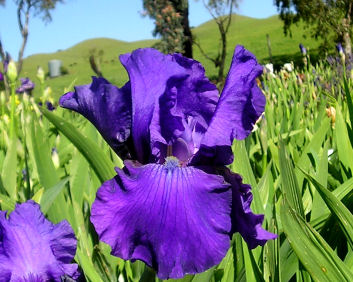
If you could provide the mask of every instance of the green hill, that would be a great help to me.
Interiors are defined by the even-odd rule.
[[[292,27],[292,37],[284,36],[283,29],[283,24],[277,15],[264,19],[256,19],[237,15],[233,15],[232,22],[229,32],[227,44],[227,67],[229,67],[234,48],[238,44],[244,45],[248,49],[255,54],[261,63],[265,63],[269,62],[269,56],[267,44],[266,33],[270,38],[271,48],[274,61],[279,60],[286,60],[286,56],[288,62],[296,57],[300,54],[298,45],[301,43],[312,50],[317,48],[319,43],[308,36],[304,39],[303,35],[307,32],[302,25]],[[205,51],[214,56],[217,54],[217,48],[219,43],[219,39],[217,26],[214,21],[209,21],[192,30],[195,36],[199,40]],[[194,47],[195,53],[195,58],[203,62],[208,74],[215,74],[215,69],[211,62],[206,62],[196,47]]]
[[[127,42],[104,38],[97,38],[84,41],[68,49],[49,54],[38,54],[30,56],[25,59],[22,76],[28,76],[35,80],[35,75],[37,66],[41,66],[47,71],[48,67],[47,65],[49,60],[56,59],[62,60],[64,66],[68,71],[68,75],[64,75],[60,77],[47,80],[47,84],[53,88],[56,97],[60,96],[66,88],[73,84],[77,85],[89,83],[90,77],[94,74],[90,68],[88,60],[91,50],[95,49],[96,51],[103,50],[103,60],[101,68],[104,76],[113,83],[120,86],[128,79],[125,71],[121,65],[118,58],[119,54],[129,52],[137,48],[152,46],[157,40],[148,40],[132,42]],[[303,26],[294,26],[292,30],[293,37],[285,37],[283,34],[282,22],[275,16],[265,19],[256,19],[238,15],[234,15],[232,19],[232,24],[229,31],[227,47],[228,52],[227,65],[228,68],[234,48],[238,44],[242,44],[256,55],[261,64],[269,61],[266,34],[269,34],[271,43],[272,53],[275,59],[282,56],[287,56],[289,62],[294,56],[298,56],[299,52],[298,44],[302,42],[307,48],[316,49],[319,43],[313,40],[308,35],[307,39],[302,38],[305,31]],[[219,45],[219,38],[217,26],[214,21],[210,21],[192,29],[195,37],[208,55],[215,56]],[[212,76],[216,73],[213,64],[204,58],[196,46],[194,46],[194,58],[202,63],[205,67],[208,75]]]

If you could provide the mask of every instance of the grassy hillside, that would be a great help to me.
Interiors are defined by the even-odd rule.
[[[127,76],[119,61],[119,55],[141,47],[153,46],[153,40],[139,41],[130,43],[106,38],[98,38],[96,39],[86,40],[68,49],[49,54],[38,54],[30,56],[25,59],[22,76],[28,76],[35,79],[35,77],[37,66],[42,66],[46,72],[48,69],[48,60],[57,59],[61,60],[64,67],[68,70],[69,74],[59,77],[47,80],[46,84],[52,87],[56,96],[63,94],[65,88],[69,87],[72,83],[76,85],[89,83],[93,74],[94,74],[89,65],[89,57],[90,51],[94,49],[98,51],[103,50],[104,52],[103,57],[102,70],[105,77],[113,83],[120,85],[127,80]]]
[[[90,77],[95,74],[91,71],[88,60],[91,49],[104,50],[102,69],[104,76],[113,83],[121,86],[127,80],[127,76],[118,59],[119,54],[129,52],[137,48],[151,46],[154,44],[155,40],[136,41],[131,43],[105,38],[99,38],[84,41],[68,49],[49,54],[36,54],[25,59],[22,76],[29,76],[35,80],[36,67],[40,65],[47,71],[48,67],[47,65],[49,60],[54,59],[62,60],[63,64],[69,71],[69,75],[65,75],[57,78],[47,80],[47,84],[53,88],[56,98],[64,92],[64,88],[68,87],[72,84],[85,84],[90,82]],[[311,49],[315,49],[319,43],[309,38],[304,40],[303,35],[304,31],[303,26],[293,27],[293,38],[283,36],[282,22],[275,16],[265,19],[255,19],[234,14],[228,37],[228,46],[227,66],[228,68],[235,45],[242,44],[256,55],[260,62],[265,63],[269,61],[266,37],[268,33],[271,41],[272,53],[275,58],[282,56],[288,56],[288,60],[299,53],[298,44],[301,42]],[[193,33],[195,37],[201,44],[206,52],[210,55],[216,55],[219,44],[218,30],[214,21],[209,21],[193,29]],[[195,59],[201,61],[207,70],[207,74],[211,76],[215,74],[215,69],[211,62],[206,60],[195,45],[194,50],[194,55]]]
[[[232,24],[230,28],[227,45],[228,54],[227,59],[227,67],[229,66],[234,48],[237,44],[241,44],[255,54],[261,63],[265,63],[269,62],[269,56],[267,44],[266,34],[269,34],[271,45],[272,55],[275,60],[284,56],[288,58],[288,61],[299,55],[299,43],[303,43],[304,45],[312,50],[317,48],[319,43],[307,36],[306,40],[303,36],[305,32],[303,25],[297,26],[293,26],[292,31],[292,37],[284,36],[283,31],[283,25],[278,16],[274,16],[264,19],[257,19],[236,15],[232,17]],[[205,51],[214,56],[217,54],[217,48],[219,43],[219,39],[217,26],[214,21],[209,21],[196,28],[193,30],[195,37],[199,40]],[[204,63],[209,75],[215,73],[214,66],[209,62],[206,63],[196,46],[194,47],[195,53],[195,58]]]

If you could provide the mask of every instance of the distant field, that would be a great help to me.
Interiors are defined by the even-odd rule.
[[[52,59],[57,59],[62,60],[64,67],[68,69],[69,74],[56,78],[47,80],[47,84],[53,88],[55,97],[59,97],[64,92],[64,88],[67,88],[74,83],[76,85],[90,83],[90,77],[95,74],[91,71],[88,60],[91,49],[104,50],[102,69],[104,76],[113,83],[121,86],[127,79],[127,75],[120,63],[118,58],[119,54],[129,52],[137,48],[152,46],[157,40],[148,40],[132,42],[126,42],[113,39],[103,38],[97,38],[84,41],[68,49],[49,54],[39,54],[33,55],[25,59],[22,76],[29,76],[35,81],[35,75],[37,66],[42,66],[47,72],[48,68],[48,61]],[[261,64],[269,61],[266,34],[270,34],[272,53],[275,59],[282,56],[288,56],[288,60],[298,55],[299,51],[298,44],[302,43],[312,50],[317,48],[318,43],[310,38],[303,39],[304,30],[303,26],[293,27],[292,33],[293,38],[283,36],[282,22],[275,16],[265,19],[257,19],[236,15],[234,15],[228,37],[228,45],[227,68],[228,68],[234,48],[237,44],[242,44],[256,55]],[[195,37],[201,44],[206,52],[211,55],[216,55],[219,44],[218,30],[214,21],[210,21],[192,29]],[[208,75],[215,75],[215,69],[211,62],[206,60],[201,54],[196,46],[194,46],[194,58],[202,63],[205,67]]]

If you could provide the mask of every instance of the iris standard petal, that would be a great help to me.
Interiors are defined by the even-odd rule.
[[[215,85],[211,83],[205,75],[205,71],[201,64],[194,60],[186,58],[179,54],[173,54],[173,60],[184,69],[184,75],[170,77],[167,83],[165,91],[160,97],[158,103],[156,103],[150,127],[151,143],[152,154],[158,160],[164,162],[167,145],[171,146],[173,155],[177,157],[182,161],[186,163],[193,154],[199,143],[200,138],[194,138],[195,135],[204,134],[207,128],[216,107],[218,99],[218,91]]]
[[[93,77],[91,85],[86,85],[75,87],[75,92],[71,92],[67,93],[60,98],[59,102],[61,106],[75,111],[81,114],[89,120],[98,130],[106,141],[121,158],[130,158],[132,157],[128,154],[133,152],[132,147],[127,144],[129,144],[128,140],[130,136],[131,126],[131,101],[130,84],[128,83],[120,89],[109,83],[106,79]]]
[[[247,184],[243,184],[241,176],[237,174],[231,172],[228,168],[224,168],[221,174],[227,182],[231,184],[232,188],[232,210],[231,214],[232,220],[232,233],[239,232],[244,239],[247,243],[250,249],[252,249],[260,245],[262,246],[269,240],[277,238],[277,235],[269,232],[262,228],[262,224],[264,217],[263,215],[259,214],[258,215],[253,213],[250,207],[253,197],[251,190],[251,186]]]
[[[168,80],[165,92],[160,97],[158,103],[156,103],[150,126],[150,138],[152,154],[154,157],[153,162],[165,163],[164,162],[167,155],[168,145],[172,150],[173,156],[178,157],[182,162],[187,161],[193,150],[193,146],[191,132],[184,115],[181,109],[177,108],[178,85],[182,84],[186,77],[173,77]]]
[[[138,49],[128,54],[120,55],[120,61],[126,69],[129,75],[131,85],[132,105],[132,136],[137,156],[137,160],[142,163],[148,162],[150,155],[150,148],[149,127],[155,106],[160,96],[165,92],[168,80],[174,76],[186,75],[184,69],[176,63],[171,55],[165,55],[154,49],[150,48]]]
[[[226,79],[225,85],[209,127],[202,139],[199,152],[199,156],[196,156],[194,162],[205,162],[205,159],[213,158],[217,164],[230,164],[232,161],[232,153],[229,147],[231,146],[234,139],[244,139],[249,135],[256,121],[264,111],[266,101],[262,92],[258,87],[256,83],[256,79],[262,72],[262,66],[258,64],[254,55],[242,46],[237,46],[235,51],[230,69]]]
[[[41,212],[39,205],[32,201],[28,201],[22,204],[17,204],[15,209],[10,215],[7,220],[5,212],[0,211],[0,277],[7,277],[12,281],[32,281],[31,278],[43,281],[52,280],[57,281],[61,281],[60,276],[68,275],[75,279],[78,277],[77,264],[70,264],[75,255],[76,249],[76,241],[74,233],[68,222],[63,221],[55,225],[48,221]]]
[[[224,182],[223,177],[207,173],[195,167],[178,167],[176,159],[171,158],[163,165],[156,164],[138,165],[126,160],[125,170],[118,170],[118,176],[104,183],[98,191],[96,199],[92,206],[91,220],[101,240],[112,247],[112,254],[125,259],[142,260],[157,271],[158,277],[162,279],[183,277],[187,273],[196,273],[201,272],[220,262],[228,250],[230,242],[229,235],[231,228],[230,212],[231,208],[231,193],[230,186]]]
[[[199,62],[182,56],[181,54],[174,54],[173,57],[179,65],[183,67],[188,76],[178,87],[177,107],[187,116],[191,116],[202,126],[206,129],[207,128],[215,110],[219,97],[219,93],[217,87],[206,77],[204,68]]]

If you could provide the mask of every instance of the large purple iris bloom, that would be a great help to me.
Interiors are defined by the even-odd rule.
[[[77,111],[93,123],[108,143],[124,161],[125,167],[117,170],[117,176],[103,183],[92,206],[91,220],[101,240],[112,246],[112,254],[124,259],[141,260],[154,268],[161,279],[182,277],[187,273],[201,272],[220,262],[229,248],[232,234],[239,231],[251,249],[277,236],[262,229],[263,216],[253,214],[250,208],[252,197],[249,185],[243,184],[240,176],[225,167],[233,161],[231,146],[234,138],[243,139],[249,135],[256,121],[264,110],[265,98],[254,79],[262,73],[262,68],[251,53],[241,46],[237,46],[223,92],[220,97],[216,87],[207,78],[202,64],[177,54],[165,55],[151,48],[134,50],[131,54],[120,55],[120,59],[129,74],[130,81],[119,89],[103,78],[93,78],[93,84],[75,87],[75,92],[69,92],[60,98],[61,106]]]
[[[77,264],[71,264],[76,252],[76,241],[74,233],[67,221],[63,221],[55,225],[48,221],[41,212],[39,205],[32,201],[28,201],[22,204],[17,204],[15,209],[7,219],[7,212],[0,211],[0,281],[61,281],[61,277],[69,276],[75,279],[78,277]]]

